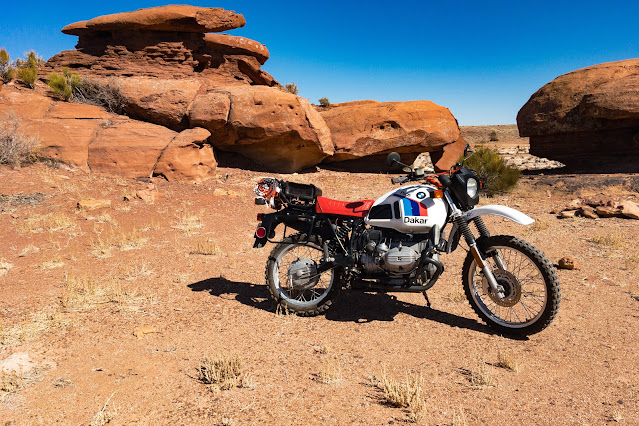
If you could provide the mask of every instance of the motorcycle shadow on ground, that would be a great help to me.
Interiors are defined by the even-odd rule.
[[[398,314],[403,313],[414,317],[436,322],[455,328],[463,328],[487,334],[499,334],[489,327],[475,320],[439,310],[433,307],[428,308],[425,303],[420,305],[402,301],[392,294],[380,293],[370,293],[355,291],[343,291],[325,315],[328,321],[351,322],[362,324],[377,321],[393,321]],[[275,312],[273,304],[268,298],[268,291],[264,285],[258,285],[246,282],[236,282],[218,276],[187,285],[194,292],[206,291],[213,296],[222,297],[222,295],[235,295],[234,299],[245,305],[270,312]],[[520,340],[523,338],[504,335],[504,337]]]

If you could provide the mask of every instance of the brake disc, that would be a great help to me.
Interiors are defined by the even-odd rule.
[[[482,277],[482,289],[484,293],[488,295],[491,300],[499,306],[508,307],[514,306],[520,301],[522,292],[522,287],[520,282],[516,276],[510,272],[502,269],[494,269],[492,272],[498,285],[503,286],[505,298],[499,299],[490,286],[486,277]]]

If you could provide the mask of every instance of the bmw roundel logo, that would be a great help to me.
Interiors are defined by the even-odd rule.
[[[416,195],[417,198],[422,199],[426,197],[426,194],[423,192],[418,192]]]

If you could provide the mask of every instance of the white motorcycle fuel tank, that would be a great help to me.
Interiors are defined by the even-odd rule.
[[[394,229],[400,232],[417,234],[429,232],[432,227],[436,225],[441,229],[446,222],[447,212],[445,201],[441,198],[434,198],[442,192],[432,185],[407,185],[387,193],[377,199],[369,211],[364,222],[371,226]]]

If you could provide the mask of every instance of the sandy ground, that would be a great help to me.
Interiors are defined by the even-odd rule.
[[[85,174],[40,164],[16,170],[0,167],[0,194],[0,217],[0,362],[17,354],[30,359],[13,386],[4,384],[0,393],[0,423],[10,425],[59,424],[163,424],[396,424],[414,420],[414,412],[388,404],[374,382],[385,374],[392,381],[416,376],[422,392],[419,424],[602,424],[610,421],[636,425],[639,417],[639,289],[635,275],[639,272],[638,221],[617,218],[594,220],[581,218],[561,220],[548,212],[577,197],[604,193],[619,199],[639,197],[628,176],[618,176],[612,184],[598,176],[560,177],[524,176],[515,193],[481,201],[485,204],[504,204],[521,210],[538,220],[528,228],[490,218],[491,232],[518,235],[542,249],[553,262],[566,255],[577,259],[578,270],[559,270],[563,297],[558,316],[550,327],[524,341],[498,336],[476,318],[461,290],[462,249],[443,258],[447,270],[429,294],[433,309],[428,309],[421,294],[343,293],[326,316],[304,318],[275,313],[264,285],[264,266],[271,247],[252,249],[256,214],[267,209],[253,205],[252,187],[261,174],[228,168],[218,168],[218,178],[199,186],[158,181],[146,182]],[[377,197],[392,187],[386,174],[348,174],[324,170],[283,178],[316,184],[331,198],[350,200]],[[223,390],[199,382],[197,369],[204,356],[233,355],[241,360],[242,387]],[[88,199],[110,199],[112,207],[79,212],[76,203]],[[164,196],[149,203],[134,198],[136,190],[158,191]],[[498,366],[505,356],[516,371]]]

